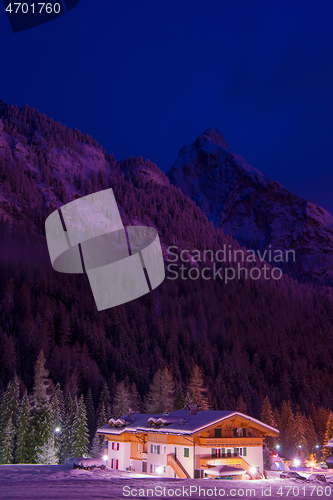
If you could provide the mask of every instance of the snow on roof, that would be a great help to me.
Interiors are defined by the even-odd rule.
[[[111,419],[109,424],[97,429],[100,434],[114,434],[119,435],[125,432],[156,432],[166,434],[192,434],[211,425],[216,424],[233,416],[239,416],[249,421],[266,428],[267,430],[279,434],[278,430],[252,417],[236,411],[227,411],[205,410],[199,411],[195,414],[190,414],[188,410],[178,410],[167,415],[153,414],[134,414],[130,416],[126,415],[120,419]],[[153,427],[154,423],[156,425],[165,425],[160,427]],[[121,424],[124,422],[122,426],[116,426]]]
[[[324,445],[324,447],[333,447],[333,438],[329,440],[327,444]]]

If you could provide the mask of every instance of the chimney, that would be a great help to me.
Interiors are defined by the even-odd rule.
[[[197,411],[197,405],[191,405],[190,403],[189,407],[190,413],[188,414],[192,415],[196,415]]]

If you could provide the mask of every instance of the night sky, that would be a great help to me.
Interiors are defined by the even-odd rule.
[[[149,158],[165,171],[174,161],[181,147],[192,141],[207,128],[218,128],[231,147],[267,176],[280,182],[289,189],[322,205],[333,213],[333,176],[331,148],[333,132],[333,1],[260,1],[254,0],[182,1],[141,1],[81,0],[73,10],[55,21],[27,31],[12,34],[2,2],[0,6],[0,36],[1,58],[0,98],[9,103],[21,105],[26,103],[69,126],[90,134],[118,159],[133,155]]]

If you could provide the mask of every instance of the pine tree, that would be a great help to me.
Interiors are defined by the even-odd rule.
[[[172,412],[174,409],[174,386],[171,374],[167,368],[164,368],[164,370],[158,370],[155,374],[148,393],[145,400],[145,408],[148,413],[159,413],[159,414]]]
[[[8,385],[6,390],[1,399],[0,410],[0,443],[3,438],[3,434],[7,426],[9,419],[14,428],[14,433],[16,430],[16,425],[19,408],[19,381],[16,376]]]
[[[131,395],[129,391],[125,386],[124,381],[120,381],[117,385],[113,403],[112,414],[116,419],[128,413],[131,409]]]
[[[11,418],[9,418],[5,427],[3,431],[1,444],[0,449],[0,459],[2,464],[6,464],[13,463],[14,455],[14,439],[15,429]]]
[[[261,413],[261,421],[266,424],[272,427],[276,428],[276,425],[273,414],[270,401],[268,397],[269,396],[266,396],[263,403]],[[269,449],[273,450],[276,444],[276,440],[277,439],[272,436],[266,436],[265,440]]]
[[[98,408],[98,415],[97,428],[101,427],[106,424],[107,424],[110,418],[111,414],[111,408],[110,403],[111,399],[109,389],[107,383],[105,382],[102,389]]]
[[[247,408],[247,406],[245,402],[242,393],[238,399],[236,406],[236,411],[238,411],[244,414],[246,414],[248,413]]]
[[[306,436],[306,438],[308,449],[311,453],[316,453],[317,449],[316,446],[318,446],[318,437],[315,431],[315,429],[311,416],[307,419]]]
[[[280,429],[280,417],[281,419],[279,411],[277,407],[275,407],[273,415],[274,420],[275,424],[275,427],[278,429]]]
[[[21,404],[17,421],[17,439],[15,453],[15,459],[16,463],[31,463],[34,457],[32,448],[31,439],[31,434],[32,430],[31,425],[31,408],[27,392],[24,393]]]
[[[65,409],[65,413],[63,429],[62,434],[62,444],[60,452],[60,463],[64,463],[68,458],[72,457],[72,451],[73,429],[73,425],[77,410],[76,402],[73,396],[69,393],[66,394],[64,405]]]
[[[45,367],[46,359],[42,350],[38,357],[35,365],[34,374],[33,400],[35,406],[41,406],[50,400],[50,392],[51,382],[49,378],[49,372]]]
[[[96,432],[95,436],[94,436],[91,448],[90,453],[91,458],[101,458],[102,453],[103,449],[103,440],[101,440],[101,436]]]
[[[74,418],[72,432],[72,438],[71,449],[73,457],[81,457],[87,456],[88,452],[89,438],[89,434],[88,430],[87,421],[86,409],[83,396],[77,402],[76,414]]]
[[[329,418],[330,412],[324,408],[322,407],[321,407],[317,409],[317,431],[318,437],[320,441],[320,446],[322,446],[325,442],[325,438],[327,427],[327,423]]]
[[[272,460],[271,456],[272,454],[271,450],[268,445],[264,444],[263,449],[263,450],[264,470],[271,470],[272,464]]]
[[[52,425],[52,410],[50,402],[50,391],[51,383],[48,371],[45,367],[46,360],[43,351],[41,351],[37,359],[35,366],[35,374],[32,401],[33,399],[32,420],[32,437],[33,447],[35,451],[34,461],[38,461],[38,454],[44,446],[54,434],[54,429]]]
[[[64,416],[64,402],[63,393],[61,389],[59,384],[56,385],[55,391],[52,397],[51,404],[51,421],[50,425],[51,429],[51,434],[53,431],[54,439],[54,448],[57,455],[57,458],[59,461],[61,452],[63,438]]]
[[[182,389],[180,384],[179,384],[176,392],[174,409],[177,410],[179,410],[185,408],[185,399],[183,395]]]
[[[282,447],[283,456],[287,457],[291,455],[294,448],[294,417],[291,406],[290,401],[284,401],[282,407],[280,421],[280,439]]]
[[[306,437],[307,423],[305,418],[300,412],[298,408],[295,418],[294,423],[294,441],[295,453],[303,458],[308,452],[308,447]]]
[[[333,414],[331,411],[328,418],[326,427],[326,431],[324,439],[324,445],[326,445],[333,437]],[[325,460],[333,455],[333,448],[329,447],[328,448],[324,446],[323,451],[323,456]]]
[[[130,387],[130,407],[131,411],[138,412],[140,412],[142,407],[142,402],[139,394],[137,390],[136,383],[135,385],[134,381]]]
[[[209,403],[207,395],[207,390],[204,386],[203,376],[200,368],[196,365],[193,370],[188,386],[187,391],[187,399],[191,405],[196,405],[198,410],[209,410]]]
[[[96,428],[96,414],[94,405],[93,401],[92,392],[91,388],[89,387],[86,399],[87,420],[89,433],[89,440],[91,444],[92,442],[95,434]]]
[[[56,465],[59,463],[58,452],[55,443],[55,437],[51,435],[50,435],[46,442],[38,449],[37,454],[37,462],[41,464],[52,465]]]

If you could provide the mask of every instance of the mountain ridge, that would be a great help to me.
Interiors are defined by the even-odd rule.
[[[180,150],[178,159],[168,172],[169,179],[197,204],[215,226],[223,229],[225,233],[230,235],[247,248],[272,248],[295,249],[297,260],[292,268],[285,266],[285,270],[300,281],[312,281],[325,285],[333,285],[333,216],[323,208],[313,202],[304,199],[287,190],[279,183],[266,177],[239,155],[231,152],[229,147],[222,135],[215,129],[208,129],[193,142]]]

